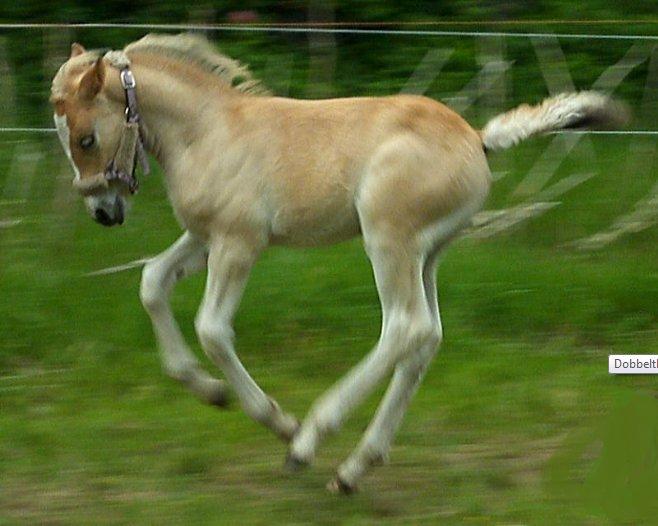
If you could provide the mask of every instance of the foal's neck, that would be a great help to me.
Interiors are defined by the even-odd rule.
[[[244,96],[224,84],[207,73],[199,71],[191,65],[150,54],[135,54],[131,59],[131,66],[137,85],[138,109],[144,126],[142,131],[146,149],[155,156],[161,167],[167,172],[168,168],[183,151],[200,136],[203,120],[210,108],[221,121],[222,108],[237,104]],[[124,100],[123,90],[118,82],[112,82],[110,89],[111,96],[117,96]],[[222,122],[216,122],[215,126],[221,126]]]

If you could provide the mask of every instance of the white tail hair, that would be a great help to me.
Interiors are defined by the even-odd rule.
[[[551,97],[534,106],[523,104],[490,120],[481,131],[481,135],[484,147],[488,150],[496,150],[509,148],[532,136],[564,129],[607,129],[620,127],[628,121],[629,112],[625,105],[603,94],[592,91],[582,91],[575,93],[566,93]]]

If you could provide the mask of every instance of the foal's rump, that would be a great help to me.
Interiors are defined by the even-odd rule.
[[[484,201],[490,185],[490,173],[480,136],[461,116],[439,102],[423,97],[399,96],[389,98],[393,108],[385,120],[388,133],[382,139],[370,159],[357,195],[357,204],[362,222],[366,222],[373,229],[396,232],[396,239],[413,242],[423,236],[422,232],[466,208],[474,212]]]

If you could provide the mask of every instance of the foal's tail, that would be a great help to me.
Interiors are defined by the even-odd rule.
[[[509,148],[532,136],[565,129],[613,129],[624,125],[629,119],[629,111],[626,105],[598,92],[590,91],[582,91],[575,93],[565,93],[549,98],[534,106],[523,104],[490,120],[480,133],[485,150],[496,150]]]

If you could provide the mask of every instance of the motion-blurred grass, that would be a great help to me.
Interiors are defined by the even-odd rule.
[[[360,410],[340,435],[328,441],[312,470],[297,476],[283,473],[284,446],[245,416],[235,403],[225,412],[204,406],[161,373],[150,324],[138,301],[139,270],[92,278],[84,273],[162,251],[179,235],[159,175],[146,179],[125,226],[108,230],[93,224],[69,186],[70,174],[54,137],[38,144],[48,155],[29,170],[29,143],[6,140],[0,145],[2,172],[0,220],[23,219],[21,224],[0,229],[0,523],[156,523],[359,523],[363,522],[472,524],[613,524],[596,501],[587,505],[579,491],[559,492],[569,482],[552,477],[550,468],[573,437],[596,428],[628,391],[656,394],[654,378],[610,377],[607,372],[607,354],[658,352],[656,228],[618,242],[598,252],[582,254],[562,245],[604,227],[648,192],[653,183],[651,172],[638,168],[653,159],[629,159],[630,138],[596,137],[596,163],[574,152],[551,182],[575,172],[597,171],[596,176],[560,198],[563,204],[511,233],[484,241],[461,239],[447,252],[438,274],[445,341],[401,428],[389,466],[374,470],[355,497],[337,498],[323,490],[336,465],[356,443],[382,391]],[[371,348],[379,332],[379,307],[368,262],[358,241],[312,250],[270,249],[255,268],[236,321],[237,349],[253,376],[285,407],[302,417],[312,400]],[[550,139],[543,139],[491,158],[493,169],[510,172],[496,185],[489,205],[511,204],[511,193]],[[192,323],[204,284],[202,275],[180,284],[172,299],[180,322],[196,351]],[[569,480],[582,487],[597,458],[594,454],[570,463]]]
[[[604,454],[596,454],[609,426],[627,428],[628,451],[645,451],[639,423],[647,412],[627,411],[654,402],[655,380],[607,375],[608,353],[658,353],[657,310],[657,233],[654,227],[593,253],[580,253],[563,245],[603,229],[647,194],[655,183],[654,138],[633,150],[630,138],[596,137],[593,160],[578,146],[548,184],[577,173],[597,174],[560,198],[559,207],[509,233],[484,241],[461,239],[447,252],[438,274],[445,341],[401,428],[389,466],[374,470],[353,498],[330,497],[323,489],[333,470],[356,443],[374,409],[382,390],[321,450],[315,467],[303,475],[286,475],[281,468],[286,448],[242,413],[236,403],[223,412],[204,406],[161,373],[150,324],[138,301],[139,270],[89,278],[86,273],[162,251],[179,235],[159,175],[144,180],[126,226],[108,230],[93,224],[70,188],[71,171],[54,137],[3,135],[0,141],[0,523],[224,524],[293,523],[595,524],[642,523],[633,500],[623,498],[638,488],[608,480]],[[271,249],[255,268],[236,321],[237,350],[254,377],[286,408],[302,417],[312,401],[370,349],[379,334],[379,307],[370,269],[358,239],[338,246],[309,250]],[[250,63],[278,94],[391,94],[400,90],[430,48],[440,45],[455,51],[428,92],[435,97],[457,95],[479,69],[478,42],[468,39],[399,38],[382,47],[380,37],[339,37],[333,83],[311,69],[305,37],[220,35],[223,50]],[[38,33],[6,33],[14,67],[17,108],[2,113],[2,125],[43,125],[49,77],[73,35],[52,33],[47,47]],[[505,176],[497,182],[487,208],[507,207],[522,201],[511,194],[552,139],[542,139],[490,157],[493,170]],[[628,50],[628,42],[561,41],[576,85],[585,88]],[[532,44],[523,39],[505,41],[514,67],[508,95],[514,103],[537,100],[547,93]],[[207,368],[217,374],[196,345],[192,323],[203,288],[203,275],[180,284],[172,298],[181,326]],[[122,46],[143,31],[87,31],[74,35],[88,46]],[[648,70],[644,63],[634,70],[617,92],[633,103],[641,98]],[[617,451],[622,471],[616,480],[640,480],[636,466]],[[467,116],[476,125],[499,108],[473,107]],[[649,114],[640,114],[639,127],[655,125]],[[4,100],[11,101],[9,83],[2,85]]]

